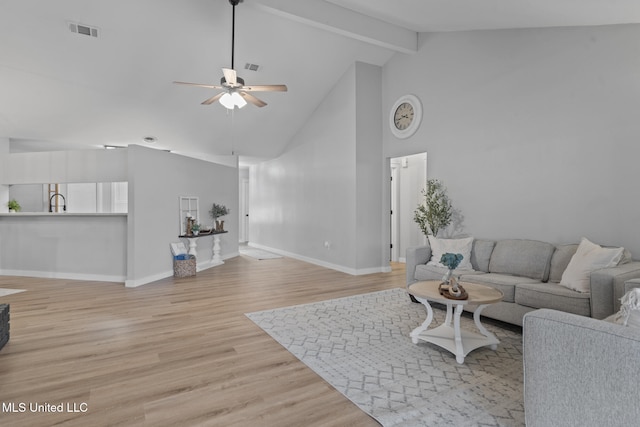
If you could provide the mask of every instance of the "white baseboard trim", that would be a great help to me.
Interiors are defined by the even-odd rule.
[[[355,276],[377,273],[387,273],[392,271],[390,266],[385,266],[362,269],[355,269],[339,265],[293,253],[273,248],[263,245],[249,242],[248,246],[253,247],[278,254],[287,257],[310,263],[312,264],[331,269]]]
[[[122,276],[103,275],[78,273],[60,272],[28,271],[30,270],[0,270],[0,275],[7,276],[32,277],[41,278],[62,279],[86,281],[114,282],[121,283],[125,282],[126,277]]]
[[[173,276],[173,270],[169,270],[171,271],[156,274],[154,275],[148,276],[138,279],[127,279],[125,282],[125,287],[132,288],[137,287],[154,282]]]
[[[221,262],[215,262],[212,260],[205,261],[197,264],[196,269],[196,271],[201,271],[214,267],[224,264],[224,261],[239,256],[239,252],[236,252],[222,257],[221,256],[222,260]]]
[[[131,287],[129,288],[137,287],[148,284],[173,276],[174,272],[171,269],[170,271],[156,274],[138,279],[125,281],[125,287]],[[196,272],[202,271],[210,268],[224,264],[224,260],[225,260],[239,256],[238,252],[222,256],[223,262],[219,263],[215,263],[210,260],[199,263],[196,266]]]

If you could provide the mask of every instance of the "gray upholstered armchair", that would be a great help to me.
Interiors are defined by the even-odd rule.
[[[530,427],[593,426],[634,426],[640,424],[640,329],[553,310],[543,309],[528,313],[523,317],[524,394],[526,425]]]

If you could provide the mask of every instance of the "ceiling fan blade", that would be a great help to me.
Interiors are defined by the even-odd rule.
[[[237,74],[235,70],[227,68],[222,68],[222,69],[226,83],[234,87],[237,83]]]
[[[203,105],[209,105],[215,102],[227,92],[221,92],[207,99],[200,104]]]
[[[271,91],[278,91],[285,92],[288,90],[286,85],[251,85],[249,86],[245,86],[244,85],[243,90],[248,91],[257,91],[255,92],[262,91],[266,92]]]
[[[239,94],[247,101],[258,107],[263,107],[267,105],[267,103],[261,100],[250,94],[240,90]]]
[[[214,89],[223,89],[223,87],[218,85],[212,85],[195,83],[176,81],[172,83],[176,84],[193,86]]]

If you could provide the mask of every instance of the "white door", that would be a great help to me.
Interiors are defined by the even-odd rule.
[[[399,163],[399,159],[391,159],[391,180],[390,184],[391,188],[390,225],[391,238],[390,251],[390,258],[391,262],[399,262],[400,240],[400,225],[399,188],[400,184]]]
[[[405,254],[408,247],[426,244],[426,238],[413,219],[415,210],[424,199],[422,191],[426,186],[427,153],[419,154],[390,159],[391,175],[392,179],[391,184],[391,261],[406,262]]]
[[[239,237],[239,241],[242,243],[249,242],[249,180],[245,178],[246,179],[241,179],[240,186],[240,191],[239,204],[240,202],[239,213],[240,216],[239,220],[240,228]]]

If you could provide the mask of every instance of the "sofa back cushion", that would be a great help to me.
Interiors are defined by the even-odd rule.
[[[489,272],[489,264],[492,253],[496,243],[495,241],[477,239],[473,241],[473,246],[471,254],[471,263],[474,271]]]
[[[551,258],[556,247],[549,243],[531,240],[515,240],[502,240],[497,242],[491,256],[489,264],[489,272],[527,277],[538,280],[547,281],[549,276]]]
[[[574,254],[577,250],[579,244],[567,244],[565,245],[558,245],[552,256],[549,277],[549,282],[559,283],[561,281],[562,275]]]

